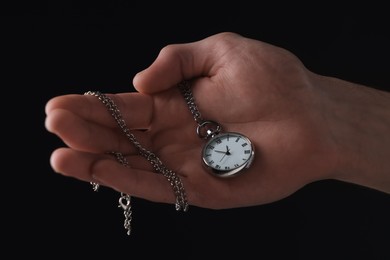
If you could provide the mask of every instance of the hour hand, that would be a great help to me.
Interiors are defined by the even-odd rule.
[[[218,153],[222,153],[226,154],[227,152],[226,151],[214,150],[214,151]]]

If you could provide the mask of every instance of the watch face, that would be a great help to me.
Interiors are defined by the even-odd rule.
[[[213,174],[222,177],[226,177],[235,175],[244,169],[249,167],[253,159],[254,153],[254,148],[250,140],[245,136],[241,134],[232,132],[217,134],[209,140],[204,147],[202,153],[202,159],[206,166],[211,169]]]

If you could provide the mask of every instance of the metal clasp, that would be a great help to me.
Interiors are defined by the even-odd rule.
[[[130,206],[131,201],[130,200],[127,196],[122,195],[119,199],[119,203],[118,207],[120,207],[124,210],[127,210]]]

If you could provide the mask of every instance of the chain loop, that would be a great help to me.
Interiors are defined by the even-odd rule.
[[[175,208],[178,211],[187,211],[189,206],[186,196],[184,186],[179,176],[174,172],[166,167],[162,162],[157,155],[143,147],[129,129],[118,108],[112,99],[99,91],[88,91],[83,94],[86,95],[91,95],[97,97],[107,108],[121,130],[138,151],[140,155],[144,157],[150,163],[157,173],[162,174],[169,182],[176,197]],[[130,195],[122,193],[119,202],[119,207],[123,207],[125,218],[124,228],[128,230],[127,234],[130,235],[131,227],[130,228],[131,214],[131,207],[130,203],[131,199]],[[128,163],[125,157],[120,152],[108,152],[114,155],[121,164],[128,167]],[[99,189],[99,184],[91,182],[95,191]]]
[[[213,137],[221,132],[222,128],[219,124],[213,121],[204,121],[202,124],[198,125],[197,129],[196,130],[198,136],[203,139],[209,139],[207,138]]]

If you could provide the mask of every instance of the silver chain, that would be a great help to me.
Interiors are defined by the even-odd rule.
[[[217,122],[203,119],[199,110],[196,104],[190,85],[188,81],[184,80],[178,84],[179,88],[194,119],[198,125],[196,130],[199,137],[205,139],[207,139],[219,133],[222,129],[222,128]]]
[[[121,114],[121,113],[113,100],[104,94],[98,91],[88,91],[83,94],[86,95],[91,95],[97,97],[106,107],[120,128],[127,138],[134,146],[138,151],[140,155],[147,159],[157,173],[162,174],[169,182],[176,197],[175,208],[178,211],[187,211],[189,206],[183,184],[179,176],[174,172],[166,167],[159,158],[152,152],[143,147],[131,132]],[[131,230],[130,224],[131,220],[131,204],[130,206],[131,197],[127,194],[121,193],[121,196],[119,200],[119,206],[124,209],[125,221],[124,225],[128,232],[129,235]],[[115,155],[116,159],[124,166],[128,167],[128,163],[125,157],[120,152],[109,152],[114,155]],[[99,184],[91,182],[95,191],[99,189]]]
[[[121,192],[121,195],[119,199],[119,203],[118,207],[122,208],[124,212],[124,216],[125,218],[124,223],[124,227],[127,231],[127,235],[130,235],[131,233],[132,210],[131,207],[131,196],[125,193]],[[123,155],[122,153],[118,152],[108,152],[108,154],[114,155],[118,162],[122,164],[123,166],[128,167],[129,167],[128,161],[127,160]],[[92,186],[94,191],[96,192],[98,191],[100,186],[99,183],[94,182],[90,182]]]
[[[189,109],[198,125],[201,125],[204,121],[198,108],[195,102],[195,98],[194,98],[189,84],[188,81],[183,81],[179,83],[178,86],[186,102]]]
[[[121,192],[121,195],[119,199],[119,203],[118,207],[122,208],[124,212],[123,211],[124,215],[125,218],[123,226],[127,231],[127,235],[131,235],[131,222],[132,218],[131,201],[131,196],[128,194]],[[122,153],[118,152],[109,152],[114,155],[118,162],[125,166],[125,167],[129,167],[129,164],[127,160],[123,155]]]

